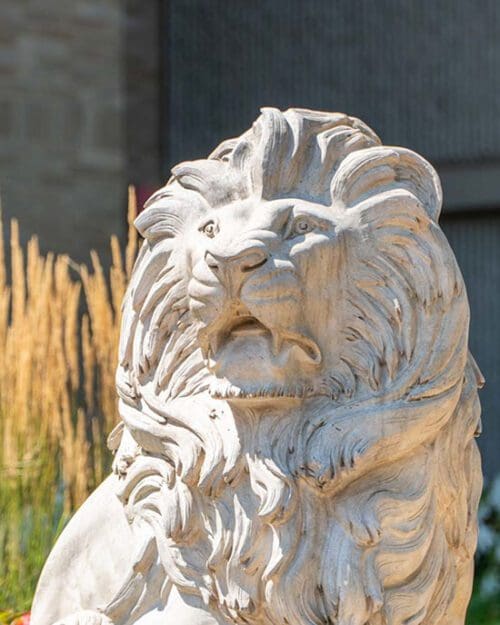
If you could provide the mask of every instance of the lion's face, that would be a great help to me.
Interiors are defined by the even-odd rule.
[[[447,253],[436,222],[440,205],[440,188],[435,172],[421,157],[405,149],[381,146],[372,131],[357,120],[343,115],[294,110],[284,113],[267,109],[252,128],[240,137],[221,144],[208,159],[176,165],[171,180],[151,198],[136,223],[145,240],[125,301],[118,383],[123,397],[149,403],[154,411],[173,398],[210,392],[213,397],[251,401],[272,400],[281,402],[318,396],[340,399],[384,391],[399,377],[401,388],[414,382],[408,364],[422,338],[428,336],[429,321],[423,322],[429,308],[452,296],[451,282],[438,272]],[[415,292],[422,306],[414,306]]]
[[[289,198],[270,201],[248,198],[209,211],[191,227],[187,234],[185,251],[190,274],[188,288],[189,307],[193,316],[199,323],[198,339],[209,369],[217,380],[212,388],[214,395],[245,398],[280,397],[304,397],[323,367],[328,366],[340,311],[338,306],[340,283],[335,279],[339,250],[340,216],[330,207],[298,199]]]

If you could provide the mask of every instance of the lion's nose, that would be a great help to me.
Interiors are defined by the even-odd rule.
[[[234,254],[218,254],[213,251],[207,251],[205,254],[205,261],[210,269],[223,280],[230,280],[233,284],[235,279],[241,282],[244,278],[244,274],[249,273],[265,264],[268,258],[266,250],[259,246],[252,246],[239,251]]]

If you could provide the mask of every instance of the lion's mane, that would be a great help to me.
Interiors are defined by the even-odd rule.
[[[133,573],[107,611],[115,619],[133,609],[139,615],[146,585],[156,583],[165,599],[171,584],[202,597],[208,607],[239,623],[300,625],[322,623],[362,624],[458,623],[468,602],[476,537],[475,515],[481,483],[478,453],[473,436],[480,430],[477,391],[480,375],[468,353],[468,305],[463,281],[449,246],[437,223],[442,198],[436,174],[427,162],[409,150],[382,146],[377,136],[359,120],[344,115],[306,111],[266,109],[248,132],[219,146],[208,159],[177,165],[168,184],[151,198],[136,225],[145,238],[125,300],[117,381],[123,429],[115,466],[124,478],[121,496],[131,520],[146,536]],[[258,416],[250,409],[233,408],[209,396],[210,377],[198,346],[196,324],[189,312],[182,228],[206,209],[252,195],[263,198],[301,197],[327,205],[334,204],[353,216],[353,232],[341,241],[346,286],[341,303],[343,326],[339,363],[322,382],[322,392],[306,401],[302,411]]]

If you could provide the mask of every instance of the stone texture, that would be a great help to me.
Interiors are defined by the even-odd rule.
[[[32,612],[32,625],[154,625],[171,622],[188,625],[314,625],[318,623],[445,625],[463,624],[471,589],[481,478],[479,452],[474,438],[481,428],[477,390],[483,379],[468,349],[469,310],[464,284],[452,252],[438,224],[441,202],[440,181],[430,164],[410,149],[383,146],[373,131],[355,117],[318,111],[265,109],[252,128],[237,139],[224,142],[205,160],[182,163],[173,169],[173,179],[153,196],[136,223],[145,239],[124,303],[117,383],[121,421],[108,441],[115,454],[114,472],[73,518],[50,556],[41,577]]]
[[[89,250],[94,247],[107,258],[110,235],[125,233],[127,187],[129,183],[158,184],[158,132],[157,119],[159,107],[155,99],[159,86],[159,76],[153,72],[159,55],[151,52],[157,42],[147,31],[155,32],[157,15],[156,3],[148,3],[139,16],[132,4],[117,0],[79,0],[72,2],[24,0],[3,0],[0,9],[0,186],[5,218],[18,217],[24,239],[37,233],[43,250],[69,253],[77,260],[88,260]],[[154,119],[147,120],[140,107],[149,109]],[[133,72],[129,65],[132,54],[135,59]],[[140,167],[137,151],[141,153],[144,165]],[[134,158],[127,156],[134,149]]]

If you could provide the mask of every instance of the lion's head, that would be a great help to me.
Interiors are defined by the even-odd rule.
[[[177,165],[168,184],[151,198],[136,224],[146,240],[128,295],[120,363],[132,372],[131,383],[141,388],[147,378],[170,398],[208,387],[214,396],[228,398],[305,397],[353,392],[360,385],[373,387],[393,378],[415,349],[418,312],[410,299],[418,298],[423,309],[439,296],[444,304],[454,298],[457,269],[452,264],[444,280],[440,270],[449,252],[435,223],[440,209],[440,188],[435,172],[421,157],[405,149],[382,147],[376,135],[358,120],[344,115],[292,110],[284,114],[268,108],[243,137],[223,143],[208,159]]]
[[[452,253],[437,223],[442,195],[436,173],[424,159],[407,149],[382,146],[376,134],[360,121],[342,114],[266,108],[250,130],[218,147],[208,159],[177,165],[169,182],[149,200],[136,225],[145,239],[125,300],[117,382],[122,416],[136,448],[123,500],[155,527],[164,570],[179,587],[198,594],[240,622],[309,623],[336,621],[355,624],[437,621],[453,603],[457,585],[466,577],[475,539],[474,509],[480,480],[474,436],[478,420],[475,365],[468,357],[468,307],[464,284]],[[319,565],[312,572],[308,563],[314,552]],[[149,483],[143,490],[137,486],[140,475]],[[224,528],[234,537],[229,550]]]

